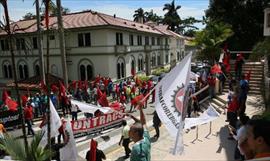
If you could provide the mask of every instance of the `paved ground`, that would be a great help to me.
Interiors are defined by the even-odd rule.
[[[210,123],[205,124],[198,127],[198,139],[196,139],[196,128],[184,133],[183,141],[184,143],[184,154],[175,156],[169,153],[174,144],[174,140],[170,136],[164,126],[161,127],[161,136],[158,141],[153,140],[151,154],[152,160],[233,160],[235,144],[235,141],[227,139],[228,135],[227,123],[225,121],[227,115],[221,114],[219,118],[212,122],[212,127],[210,132]],[[247,114],[250,116],[260,114],[264,110],[262,104],[262,99],[257,96],[249,96],[247,102]],[[116,161],[120,161],[124,160],[124,149],[120,147],[107,154],[107,160]],[[154,131],[151,131],[149,135],[154,136]],[[222,97],[226,98],[226,94]]]

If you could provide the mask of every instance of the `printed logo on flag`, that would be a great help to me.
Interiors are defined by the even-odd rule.
[[[172,95],[173,99],[172,101],[173,103],[173,107],[175,108],[175,112],[179,113],[178,114],[179,117],[182,113],[184,104],[183,100],[184,102],[185,92],[185,86],[182,82],[182,86],[180,87],[176,87],[178,88],[174,91],[174,95]]]

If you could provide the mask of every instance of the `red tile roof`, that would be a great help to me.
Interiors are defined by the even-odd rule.
[[[70,29],[86,27],[101,26],[113,26],[126,28],[131,29],[137,31],[163,35],[171,35],[171,33],[166,31],[167,29],[168,28],[163,28],[159,26],[152,27],[149,25],[136,22],[120,18],[97,12],[91,11],[84,11],[82,12],[72,13],[65,15],[63,15],[63,24],[65,29]],[[11,24],[11,26],[16,26],[15,29],[15,33],[28,33],[35,32],[36,30],[36,20],[23,20]],[[52,28],[57,29],[57,17],[50,17],[50,21],[49,26]],[[42,26],[44,29],[45,25],[45,20],[43,20],[42,22]],[[0,35],[4,35],[7,34],[3,31],[0,31]]]

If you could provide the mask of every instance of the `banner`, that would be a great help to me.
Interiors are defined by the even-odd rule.
[[[99,110],[104,113],[107,113],[113,110],[109,107],[99,107],[95,105],[91,104],[84,103],[76,100],[73,100],[72,98],[71,103],[73,105],[77,105],[82,112],[90,113],[94,113],[97,110]]]
[[[16,126],[21,124],[21,117],[19,112],[18,110],[16,111],[4,111],[0,112],[0,121],[4,126],[6,128]]]
[[[125,117],[123,111],[124,113],[124,109],[120,111],[113,111],[115,112],[105,114],[98,117],[90,118],[89,119],[85,118],[86,119],[80,119],[76,121],[71,121],[72,127],[74,134],[80,133],[82,132],[93,133],[97,131],[102,131],[119,125],[120,126],[122,122],[122,119]]]
[[[182,131],[184,123],[183,120],[186,114],[186,106],[188,98],[188,88],[190,79],[191,65],[191,60],[192,54],[189,54],[174,68],[156,85],[155,89],[157,93],[155,97],[155,104],[156,110],[160,119],[167,129],[170,135],[175,138],[175,146],[173,152],[174,156],[177,153],[181,154],[183,151]]]
[[[194,126],[202,125],[203,124],[210,122],[218,118],[219,117],[219,113],[210,105],[209,105],[207,110],[201,115],[197,118],[186,118],[185,120],[185,124],[184,129],[188,129]]]

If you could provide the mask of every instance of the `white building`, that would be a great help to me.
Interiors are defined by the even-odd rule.
[[[184,41],[183,37],[173,32],[166,29],[166,26],[160,26],[147,24],[143,24],[112,16],[101,13],[89,11],[74,13],[63,16],[63,22],[65,30],[65,36],[68,76],[69,80],[90,80],[97,74],[110,77],[114,80],[131,76],[131,70],[135,69],[136,73],[146,71],[150,72],[157,67],[168,66],[173,62],[180,61],[184,55]],[[23,79],[40,74],[39,58],[37,44],[36,20],[27,20],[25,21],[19,21],[11,25],[14,31],[15,42],[15,58],[17,75],[19,79]],[[63,78],[61,60],[57,28],[57,17],[50,17],[50,27],[52,30],[49,37],[50,49],[50,73]],[[1,67],[0,74],[0,83],[5,83],[13,79],[10,53],[6,33],[2,31],[0,34],[0,63]],[[43,47],[44,55],[46,55],[46,36],[44,31],[43,38]],[[42,24],[45,24],[43,20]]]

